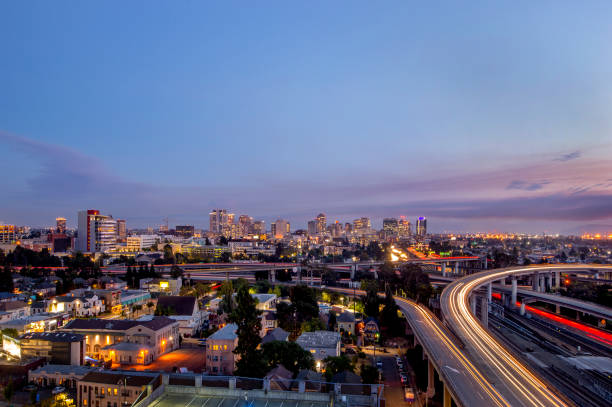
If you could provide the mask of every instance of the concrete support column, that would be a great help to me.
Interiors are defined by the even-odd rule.
[[[195,378],[195,387],[202,387],[202,375],[196,375]]]
[[[441,264],[441,268],[442,276],[446,277],[447,276],[446,269],[446,263],[444,262],[442,263]]]
[[[230,379],[229,377],[229,389],[231,390],[235,390],[236,388],[236,379],[235,377],[231,377]]]
[[[520,307],[520,315],[523,316],[525,315],[525,303],[523,302],[521,302]]]
[[[556,271],[555,274],[555,288],[559,289],[561,284],[560,285],[560,281],[561,275],[559,271]]]
[[[263,390],[267,392],[268,391],[270,391],[271,385],[270,379],[268,378],[264,378],[263,383]]]
[[[301,393],[305,393],[305,384],[306,384],[304,380],[300,380],[298,383],[298,392]]]
[[[350,279],[352,280],[356,279],[355,278],[356,265],[354,263],[352,266],[351,264]]]
[[[535,272],[532,277],[532,290],[538,292],[539,290],[539,276],[537,272]]]
[[[475,315],[476,315],[476,298],[473,294],[470,298],[470,302],[472,314]]]
[[[452,402],[452,398],[450,393],[446,384],[444,384],[443,406],[444,407],[451,407]]]
[[[487,285],[487,297],[486,295],[487,302],[491,302],[492,300],[492,284],[490,281]]]
[[[515,276],[513,276],[512,279],[511,306],[511,308],[516,306],[517,298],[517,280]]]
[[[557,304],[555,307],[555,312],[556,314],[560,314],[560,309],[561,309],[560,305]]]
[[[488,327],[488,314],[489,302],[485,299],[487,298],[483,298],[481,302],[481,321],[484,327]]]
[[[271,282],[274,283],[275,283],[276,279],[276,270],[272,269],[271,272]]]
[[[432,398],[435,394],[435,384],[434,367],[430,359],[429,358],[428,363],[428,380],[427,393],[426,393],[428,398]]]
[[[454,273],[455,275],[459,275],[459,262],[455,262],[454,267]]]
[[[169,375],[167,374],[163,374],[162,377],[162,384],[165,385],[169,385]]]

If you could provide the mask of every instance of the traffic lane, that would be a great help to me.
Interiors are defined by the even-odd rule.
[[[435,316],[427,314],[417,306],[413,306],[403,301],[396,301],[415,332],[420,332],[417,336],[420,343],[434,359],[436,364],[441,367],[440,375],[444,377],[444,380],[455,393],[458,398],[457,404],[468,406],[476,405],[507,406],[508,404],[499,394],[495,394],[494,389],[470,363],[462,351],[452,344],[450,339],[443,330]],[[473,370],[468,374],[467,365]]]
[[[386,405],[393,406],[408,405],[410,404],[404,401],[404,395],[403,384],[401,383],[394,356],[382,356],[381,360],[383,364],[382,369],[384,380]],[[412,405],[417,405],[413,403]]]

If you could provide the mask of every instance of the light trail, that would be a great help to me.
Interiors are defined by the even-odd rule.
[[[450,284],[443,292],[441,302],[446,321],[450,324],[455,332],[474,352],[474,356],[480,356],[485,363],[502,381],[510,392],[505,395],[514,398],[523,405],[543,407],[550,406],[563,406],[567,404],[533,374],[530,369],[519,361],[506,350],[498,341],[494,339],[474,316],[469,305],[469,297],[472,291],[487,283],[512,275],[527,274],[540,271],[549,271],[557,269],[580,268],[584,269],[601,268],[608,268],[612,266],[580,266],[570,267],[566,265],[557,267],[549,265],[545,267],[535,267],[486,271],[462,278]]]

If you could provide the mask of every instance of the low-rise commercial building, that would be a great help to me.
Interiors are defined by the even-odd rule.
[[[19,337],[21,348],[21,356],[27,358],[44,358],[48,363],[72,365],[82,365],[84,361],[85,347],[85,336],[78,334],[57,331],[55,332],[36,332],[24,334]]]
[[[94,359],[111,360],[116,363],[137,364],[146,364],[157,359],[161,355],[179,348],[179,323],[169,318],[161,316],[153,318],[147,321],[129,320],[77,319],[70,322],[61,330],[86,335],[86,345],[85,349],[86,355]],[[123,346],[116,349],[108,345],[114,345],[120,343],[132,343],[140,346]]]

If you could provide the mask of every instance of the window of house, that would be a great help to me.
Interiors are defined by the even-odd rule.
[[[116,396],[118,392],[118,389],[116,388],[114,388],[114,390],[113,394]]]

